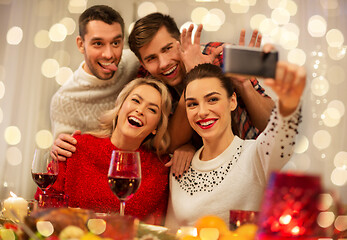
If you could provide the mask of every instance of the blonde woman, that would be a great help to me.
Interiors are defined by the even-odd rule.
[[[65,193],[69,196],[69,206],[90,209],[100,212],[119,212],[119,201],[108,185],[107,176],[112,150],[135,150],[140,152],[142,173],[142,179],[140,187],[134,196],[128,200],[125,214],[134,216],[148,223],[161,224],[166,213],[168,194],[168,179],[169,169],[163,165],[168,159],[165,153],[169,145],[169,138],[167,130],[168,118],[171,108],[171,100],[164,84],[159,81],[151,79],[138,78],[126,85],[117,98],[114,108],[106,113],[101,119],[101,126],[100,131],[88,134],[76,135],[77,142],[76,151],[66,162],[59,162],[60,171],[57,182],[52,187],[53,191]]]

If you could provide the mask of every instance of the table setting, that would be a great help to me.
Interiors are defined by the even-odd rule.
[[[265,191],[261,207],[259,211],[231,209],[229,223],[215,215],[207,215],[197,220],[194,226],[183,226],[174,233],[165,227],[147,224],[132,216],[124,214],[124,209],[127,201],[135,194],[141,183],[141,167],[139,154],[132,152],[113,152],[108,172],[108,183],[111,190],[120,201],[120,212],[97,213],[91,210],[69,207],[69,197],[64,194],[47,194],[47,190],[52,186],[57,178],[59,170],[57,162],[50,156],[49,151],[36,150],[31,169],[33,180],[42,191],[37,200],[27,200],[11,192],[9,197],[1,202],[0,239],[9,240],[61,240],[65,239],[98,240],[107,239],[128,240],[133,239],[146,240],[265,240],[294,239],[298,240],[329,239],[347,239],[347,223],[339,230],[322,226],[319,222],[320,214],[325,211],[320,208],[320,196],[324,193],[319,176],[296,173],[272,172]],[[339,209],[340,213],[347,211]]]

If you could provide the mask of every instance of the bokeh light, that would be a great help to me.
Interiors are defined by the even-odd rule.
[[[59,22],[64,25],[67,31],[67,34],[70,35],[74,33],[76,29],[76,25],[75,21],[71,18],[70,17],[66,17],[64,18]]]
[[[259,29],[262,34],[265,34],[270,35],[273,30],[276,29],[277,25],[274,23],[272,19],[266,18],[268,19],[264,19],[260,24]]]
[[[210,12],[208,12],[204,17],[202,20],[202,24],[203,24],[205,32],[206,31],[218,31],[222,24],[221,19],[216,15]]]
[[[346,54],[347,48],[346,46],[336,47],[329,46],[328,49],[328,53],[329,57],[333,60],[340,60],[344,58]]]
[[[49,38],[54,42],[60,42],[64,41],[67,35],[67,29],[64,24],[58,23],[52,26],[49,31]]]
[[[339,5],[338,2],[338,0],[320,0],[320,2],[321,6],[325,9],[337,9]]]
[[[327,69],[327,79],[328,79],[330,83],[337,85],[343,83],[345,79],[345,73],[344,69],[341,66],[335,65],[331,66]]]
[[[17,145],[21,140],[21,133],[18,127],[14,126],[10,126],[5,129],[4,136],[6,143],[10,145]]]
[[[170,12],[169,13],[169,8],[165,2],[155,2],[156,7],[158,12],[160,12],[164,14],[169,14]]]
[[[296,15],[298,7],[296,3],[295,2],[291,0],[287,0],[285,8],[289,13],[291,17],[292,16]]]
[[[329,84],[327,80],[322,76],[321,76],[314,78],[311,82],[311,90],[314,95],[318,96],[322,96],[326,94],[329,90]]]
[[[277,24],[281,25],[289,23],[290,19],[290,14],[286,9],[282,8],[276,8],[272,11],[271,15],[271,19]]]
[[[325,126],[329,127],[333,127],[337,126],[340,122],[341,116],[338,110],[334,108],[327,108],[323,113],[321,116],[321,120],[322,119]]]
[[[255,14],[257,15],[253,15],[251,18],[250,22],[250,26],[253,30],[256,29],[260,29],[260,25],[262,21],[266,19],[266,16],[262,14]]]
[[[70,13],[74,13],[79,14],[83,12],[87,7],[87,0],[69,0],[68,9]]]
[[[6,158],[8,163],[13,166],[17,166],[21,164],[22,162],[22,154],[20,150],[16,147],[9,147],[6,152]]]
[[[42,149],[45,149],[51,147],[53,143],[53,137],[50,131],[46,130],[41,130],[37,132],[35,136],[35,141],[38,147]]]
[[[303,135],[298,135],[296,138],[296,142],[294,150],[294,152],[300,154],[306,152],[309,146],[309,141],[307,137]]]
[[[106,224],[105,220],[101,219],[89,219],[87,223],[87,226],[90,232],[94,234],[99,235],[106,231]]]
[[[308,22],[308,27],[307,27],[309,34],[313,37],[322,37],[325,35],[327,28],[327,23],[325,19],[321,16],[319,15],[315,15],[311,17],[310,18]]]
[[[342,216],[338,216],[335,221],[334,225],[337,230],[342,232],[347,230],[347,215],[340,215]]]
[[[51,41],[49,37],[49,32],[46,30],[41,30],[37,32],[34,38],[34,45],[38,48],[46,48],[50,45]]]
[[[159,11],[158,10],[155,4],[151,2],[142,2],[138,7],[137,11],[138,17],[139,18],[141,18],[151,13],[155,12]]]
[[[59,63],[54,59],[47,59],[42,63],[41,68],[41,72],[44,76],[48,78],[52,78],[56,76],[59,70]]]
[[[344,37],[341,31],[337,29],[332,29],[328,31],[326,35],[326,40],[329,46],[334,47],[341,47],[343,45],[344,41]]]
[[[208,12],[211,12],[209,13],[218,17],[220,21],[220,25],[224,24],[225,22],[225,14],[222,10],[217,8],[214,8],[212,9]]]
[[[284,31],[280,39],[280,43],[283,48],[288,50],[296,48],[298,45],[299,40],[297,35],[293,32],[288,31]]]
[[[333,100],[331,101],[330,101],[327,107],[329,108],[333,108],[337,110],[338,111],[340,116],[342,117],[345,113],[345,106],[343,102],[339,100]]]
[[[303,66],[305,64],[306,60],[306,53],[301,49],[293,49],[288,52],[287,59],[290,63],[296,64],[300,66]]]
[[[333,199],[331,195],[332,194],[326,193],[322,193],[321,195],[320,193],[319,200],[319,205],[318,203],[317,208],[321,211],[327,211],[333,204]]]
[[[1,80],[0,82],[0,99],[2,99],[4,97],[5,93],[5,86],[3,82]]]
[[[39,234],[40,233],[42,236],[47,237],[48,237],[53,234],[54,230],[54,228],[51,222],[49,221],[43,221],[39,220],[41,221],[37,221],[36,226],[36,228]]]
[[[250,7],[248,2],[244,0],[240,0],[242,1],[231,1],[229,5],[230,5],[230,8],[233,13],[246,13],[248,12]]]
[[[295,24],[293,23],[289,23],[285,25],[282,28],[290,32],[292,32],[298,36],[299,36],[300,32],[300,28]]]
[[[203,7],[198,7],[194,9],[191,14],[191,18],[192,22],[194,22],[196,24],[201,24],[203,19],[205,15],[209,12],[208,9],[207,9]]]
[[[331,142],[331,136],[329,132],[325,130],[318,130],[318,131],[314,133],[312,142],[315,147],[321,150],[321,149],[325,149],[330,146]]]
[[[70,68],[66,67],[61,67],[63,68],[60,68],[56,76],[56,81],[59,85],[63,85],[73,74],[73,72]]]
[[[331,226],[334,222],[335,218],[335,214],[332,212],[320,212],[317,218],[317,222],[319,226],[323,228],[327,228]]]
[[[341,151],[337,153],[334,158],[334,166],[337,168],[343,168],[347,169],[347,152],[343,151]]]
[[[342,186],[346,184],[347,180],[347,170],[343,168],[336,168],[332,171],[331,178],[332,183],[336,185],[337,186]]]
[[[287,0],[268,0],[268,5],[271,9],[280,8],[285,8],[287,3]]]
[[[22,41],[23,37],[23,30],[19,27],[15,26],[15,27],[10,28],[7,33],[7,43],[11,45],[17,45]]]

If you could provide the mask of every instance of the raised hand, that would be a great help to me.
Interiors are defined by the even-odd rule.
[[[184,64],[187,72],[188,72],[193,68],[199,64],[206,63],[213,63],[214,59],[223,51],[223,46],[218,47],[213,49],[210,55],[202,54],[200,46],[201,33],[203,28],[204,27],[200,24],[197,29],[194,36],[194,41],[192,42],[192,34],[194,27],[192,23],[188,29],[184,29],[181,34],[180,39],[181,43],[177,42],[179,46],[181,57]]]
[[[261,45],[262,37],[261,33],[257,32],[259,31],[255,29],[256,30],[253,30],[252,36],[248,45],[248,47],[255,47],[259,48]],[[249,80],[249,77],[234,75],[229,75],[228,73],[228,76],[231,76],[234,84],[235,84],[237,88],[242,88],[243,84]],[[245,29],[242,29],[240,33],[239,44],[241,46],[245,46],[245,37],[246,33]]]
[[[81,134],[81,130],[76,130],[72,135],[64,133],[60,134],[56,140],[54,142],[51,151],[51,157],[60,161],[66,161],[66,158],[71,157],[72,153],[76,151],[76,147],[75,146],[77,142],[73,135],[80,134]]]
[[[286,62],[281,61],[277,63],[275,79],[265,79],[264,83],[272,88],[274,92],[278,95],[279,101],[279,107],[280,113],[284,116],[291,114],[295,110],[299,103],[305,87],[306,81],[306,72],[304,68],[297,65]]]
[[[255,29],[252,34],[251,40],[250,41],[248,45],[248,47],[260,47],[262,39],[262,37],[261,33],[259,33],[257,29]],[[239,44],[241,46],[245,46],[245,36],[246,32],[245,29],[242,29],[240,33]]]

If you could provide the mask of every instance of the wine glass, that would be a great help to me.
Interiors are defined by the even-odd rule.
[[[108,175],[108,183],[112,191],[117,197],[120,201],[120,215],[124,217],[125,202],[131,198],[139,188],[141,181],[141,165],[139,152],[131,151],[127,151],[113,150],[110,163]]]
[[[32,177],[34,181],[43,192],[44,196],[45,195],[47,190],[53,185],[57,178],[58,174],[59,165],[57,160],[52,158],[50,154],[50,150],[46,149],[35,149],[34,157],[33,159],[31,171]]]

